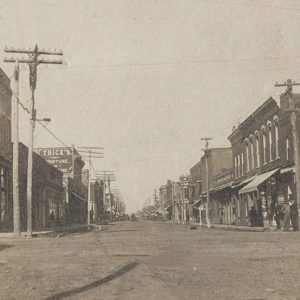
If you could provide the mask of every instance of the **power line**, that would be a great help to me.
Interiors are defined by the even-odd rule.
[[[63,145],[70,150],[73,151],[73,149],[67,145],[57,136],[48,128],[40,121],[37,122],[47,131],[57,140]]]
[[[245,6],[258,7],[264,8],[281,9],[289,10],[300,11],[300,7],[294,6],[286,6],[261,4],[257,4],[241,2],[230,1],[214,0],[200,0],[203,2],[212,2],[222,4],[229,4]]]
[[[258,62],[270,60],[274,60],[285,59],[285,60],[292,59],[300,59],[299,55],[294,57],[273,57],[255,58],[251,58],[229,59],[206,59],[186,61],[160,62],[131,63],[117,64],[92,65],[92,66],[85,65],[81,66],[67,66],[67,68],[62,68],[59,70],[76,69],[88,69],[109,68],[132,67],[154,66],[183,65],[191,64],[214,63],[220,63],[243,62]]]

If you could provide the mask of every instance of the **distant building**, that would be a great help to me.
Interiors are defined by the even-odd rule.
[[[201,160],[190,169],[189,183],[190,189],[190,197],[193,203],[190,209],[190,213],[196,220],[200,221],[199,210],[201,213],[201,218],[202,222],[206,222],[207,209],[206,205],[207,201],[207,191],[206,164],[206,158],[208,165],[208,187],[210,194],[212,190],[215,183],[215,177],[219,175],[223,172],[229,171],[232,167],[232,150],[229,146],[229,148],[213,148],[209,149],[207,153],[207,158],[204,154],[201,158]],[[210,216],[212,220],[214,213],[210,205]]]

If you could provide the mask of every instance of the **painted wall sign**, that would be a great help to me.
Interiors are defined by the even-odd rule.
[[[46,148],[38,149],[38,152],[40,156],[41,156],[50,163],[60,170],[65,173],[71,173],[72,171],[72,153],[71,149],[64,147],[60,147],[56,148]]]

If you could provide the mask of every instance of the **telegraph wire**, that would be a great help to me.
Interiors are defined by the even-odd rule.
[[[265,8],[280,9],[291,10],[300,11],[300,7],[294,6],[285,6],[275,5],[259,4],[247,3],[243,2],[243,3],[232,1],[213,0],[212,0],[200,0],[203,2],[212,2],[222,4],[229,4],[245,6],[258,7]]]

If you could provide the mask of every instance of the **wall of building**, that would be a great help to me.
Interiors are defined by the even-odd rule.
[[[0,68],[0,230],[3,231],[12,230],[12,218],[13,214],[12,207],[12,195],[11,191],[12,177],[12,154],[11,131],[11,125],[10,121],[11,115],[11,101],[12,93],[10,87],[10,81],[4,72]]]
[[[50,226],[65,223],[65,207],[64,198],[63,177],[63,173],[48,162],[36,153],[33,153],[32,191],[32,214],[33,230],[44,229]],[[21,229],[26,231],[27,221],[27,177],[28,155],[28,148],[23,144],[19,142],[19,179],[20,201],[20,207]]]

